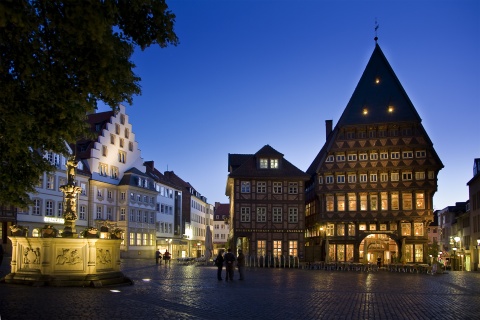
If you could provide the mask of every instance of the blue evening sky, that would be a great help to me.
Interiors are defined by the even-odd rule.
[[[228,202],[225,192],[228,169],[227,165],[228,153],[253,154],[266,144],[270,145],[301,170],[305,171],[325,142],[325,120],[332,119],[335,126],[351,96],[374,49],[374,25],[377,18],[379,44],[419,114],[434,146],[445,167],[438,176],[438,191],[434,198],[434,210],[469,199],[467,183],[472,177],[473,159],[480,157],[479,131],[480,107],[480,0],[357,1],[271,0],[222,1],[167,0],[169,7],[177,15],[175,29],[180,41],[179,46],[164,48],[153,47],[134,53],[135,73],[142,78],[142,95],[134,97],[134,104],[126,108],[144,160],[154,160],[159,171],[172,170],[208,199],[209,203]]]

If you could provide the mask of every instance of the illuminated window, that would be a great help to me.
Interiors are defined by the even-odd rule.
[[[330,211],[328,212],[334,211],[334,197],[333,195],[330,195],[326,196],[326,211]]]
[[[54,189],[54,185],[55,177],[51,175],[48,175],[47,177],[46,184],[46,188],[52,190]]]
[[[423,172],[415,172],[415,179],[418,180],[425,180],[425,172],[421,171]]]
[[[118,156],[118,161],[122,163],[126,163],[126,152],[123,151],[119,151]]]
[[[289,241],[289,256],[296,257],[298,256],[298,241],[294,240],[293,241]]]
[[[357,209],[357,203],[356,194],[354,193],[349,193],[348,196],[348,210],[351,211],[356,211]]]
[[[395,192],[392,192],[391,197],[391,204],[392,210],[399,210],[399,194]]]
[[[79,219],[82,220],[86,220],[86,206],[82,205],[79,208]]]
[[[376,224],[370,224],[369,227],[370,232],[371,231],[375,231],[377,228]]]
[[[350,224],[352,223],[348,224],[348,236],[355,236],[355,224]]]
[[[370,173],[370,181],[373,182],[377,182],[377,175],[376,173],[372,173],[371,175]]]
[[[370,197],[370,208],[373,212],[374,211],[378,210],[378,195],[376,194],[371,194]]]
[[[391,181],[399,181],[399,173],[397,172],[392,172],[391,175]]]
[[[401,228],[402,236],[411,236],[411,224],[409,223],[401,223]]]
[[[361,194],[360,197],[360,210],[362,211],[366,211],[367,209],[367,195],[365,194]]]
[[[274,240],[273,243],[273,253],[274,257],[278,257],[282,256],[282,241],[278,240]]]
[[[337,210],[340,211],[345,211],[345,195],[337,195]]]
[[[348,177],[348,183],[356,183],[356,175],[354,174],[349,174]]]
[[[270,159],[270,168],[273,169],[277,169],[279,167],[279,163],[278,159]]]
[[[257,240],[257,256],[264,256],[266,252],[266,240]]]
[[[120,211],[120,215],[119,220],[121,221],[125,221],[126,217],[126,210],[125,208],[121,208]]]
[[[334,236],[334,224],[327,224],[326,229],[326,236]]]
[[[410,193],[403,193],[402,196],[402,208],[405,210],[412,210],[412,194]]]
[[[425,206],[424,193],[417,192],[416,195],[416,208],[419,209],[425,209]]]
[[[383,182],[388,182],[388,173],[384,172],[383,172],[381,173],[380,174],[380,181]]]
[[[340,236],[344,236],[345,234],[345,225],[346,224],[341,223],[337,224],[337,235]]]
[[[264,158],[261,158],[259,161],[260,167],[261,169],[265,169],[268,168],[268,159]]]
[[[381,206],[381,210],[388,210],[388,193],[386,192],[381,192],[380,195]]]
[[[424,230],[423,223],[419,222],[421,223],[414,223],[414,235],[417,236],[423,236],[424,234]]]

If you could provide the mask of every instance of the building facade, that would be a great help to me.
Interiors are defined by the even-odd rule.
[[[306,188],[306,257],[308,261],[329,261],[373,263],[387,263],[402,262],[427,263],[427,227],[433,220],[433,197],[437,189],[437,175],[443,165],[435,151],[418,114],[377,43],[362,76],[352,96],[334,128],[331,120],[326,120],[326,142],[306,172],[311,176]]]
[[[471,237],[470,244],[470,250],[472,253],[472,257],[471,262],[472,266],[472,270],[479,271],[480,255],[480,158],[475,158],[473,166],[473,176],[471,180],[467,183],[469,190],[469,201],[470,233]]]
[[[229,208],[230,208],[229,204],[223,204],[216,201],[214,210],[213,233],[213,239],[214,255],[218,254],[223,249],[226,253],[227,246],[227,242],[230,228],[229,227]]]
[[[229,154],[228,161],[228,168],[229,172],[226,189],[226,194],[230,200],[230,227],[229,247],[233,249],[242,249],[245,255],[254,260],[269,264],[279,264],[291,259],[303,259],[304,253],[305,215],[305,181],[309,180],[306,174],[286,160],[283,155],[267,144],[254,154]]]

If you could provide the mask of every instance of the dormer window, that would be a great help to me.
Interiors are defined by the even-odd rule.
[[[268,168],[268,159],[264,158],[261,158],[260,161],[260,167],[261,169],[265,169]]]
[[[270,168],[275,169],[277,169],[279,165],[278,160],[279,159],[270,159]]]

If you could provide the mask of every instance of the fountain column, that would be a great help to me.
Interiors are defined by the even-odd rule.
[[[78,163],[72,155],[67,161],[67,184],[60,187],[60,189],[64,194],[63,216],[64,220],[64,229],[62,233],[62,237],[75,238],[79,237],[76,231],[77,209],[77,195],[82,192],[82,188],[76,185],[75,178],[75,174]]]

